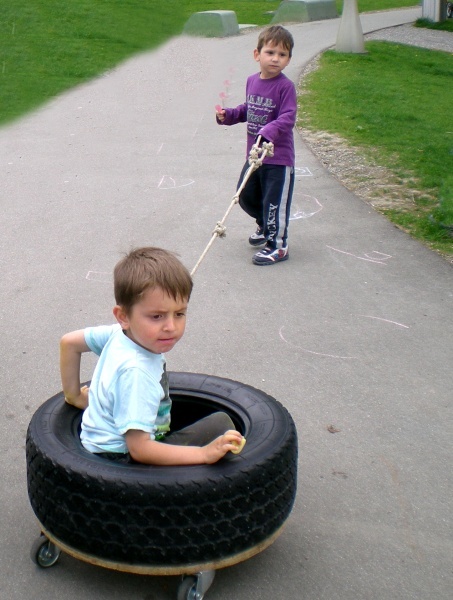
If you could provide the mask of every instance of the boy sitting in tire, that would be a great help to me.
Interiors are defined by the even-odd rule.
[[[116,265],[114,272],[114,289],[116,304],[112,311],[118,324],[107,326],[92,327],[71,332],[63,336],[60,343],[60,367],[65,401],[83,410],[81,441],[86,450],[113,460],[158,465],[190,465],[215,463],[228,452],[237,452],[244,442],[229,416],[222,412],[214,413],[183,429],[170,433],[170,415],[171,407],[164,353],[170,351],[184,334],[187,309],[193,285],[190,274],[174,254],[159,248],[147,247],[133,250]],[[81,354],[89,351],[95,352],[99,357],[89,389],[80,385]]]

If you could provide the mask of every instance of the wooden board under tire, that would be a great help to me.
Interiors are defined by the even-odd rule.
[[[40,524],[40,528],[43,534],[62,551],[74,558],[93,565],[112,570],[140,575],[161,576],[191,575],[198,572],[216,570],[232,566],[249,559],[263,551],[271,545],[279,536],[284,529],[284,525],[271,536],[254,547],[247,550],[236,555],[224,558],[214,562],[177,566],[130,565],[125,563],[104,560],[94,556],[80,552],[57,539]]]

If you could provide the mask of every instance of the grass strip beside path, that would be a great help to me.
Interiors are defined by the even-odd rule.
[[[366,44],[367,54],[344,54],[329,50],[321,57],[320,68],[309,75],[303,83],[298,122],[299,126],[338,135],[369,156],[376,162],[391,169],[402,183],[420,191],[410,208],[397,202],[382,211],[395,223],[444,254],[453,254],[453,240],[448,229],[453,223],[453,126],[449,117],[453,104],[453,54],[433,51],[393,43],[372,41]]]
[[[16,0],[3,5],[0,26],[0,123],[7,122],[35,108],[61,92],[90,79],[114,66],[127,57],[147,47],[154,47],[178,31],[179,24],[171,14],[172,10],[169,2],[156,1],[158,18],[153,20],[148,3],[130,0],[113,1],[91,0],[66,1],[62,0]]]
[[[413,7],[420,4],[420,0],[358,0],[357,3],[359,12],[367,12],[388,10],[392,9]],[[341,15],[343,4],[343,0],[336,0],[337,9]]]

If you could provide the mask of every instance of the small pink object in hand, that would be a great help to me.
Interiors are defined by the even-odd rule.
[[[223,110],[221,106],[217,104],[215,107],[215,108],[217,112],[221,112]]]

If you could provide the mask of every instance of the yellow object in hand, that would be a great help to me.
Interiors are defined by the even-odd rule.
[[[242,450],[244,447],[246,443],[246,440],[243,436],[242,439],[240,443],[238,444],[236,444],[233,442],[236,447],[234,450],[232,450],[230,451],[234,454],[239,454]]]

